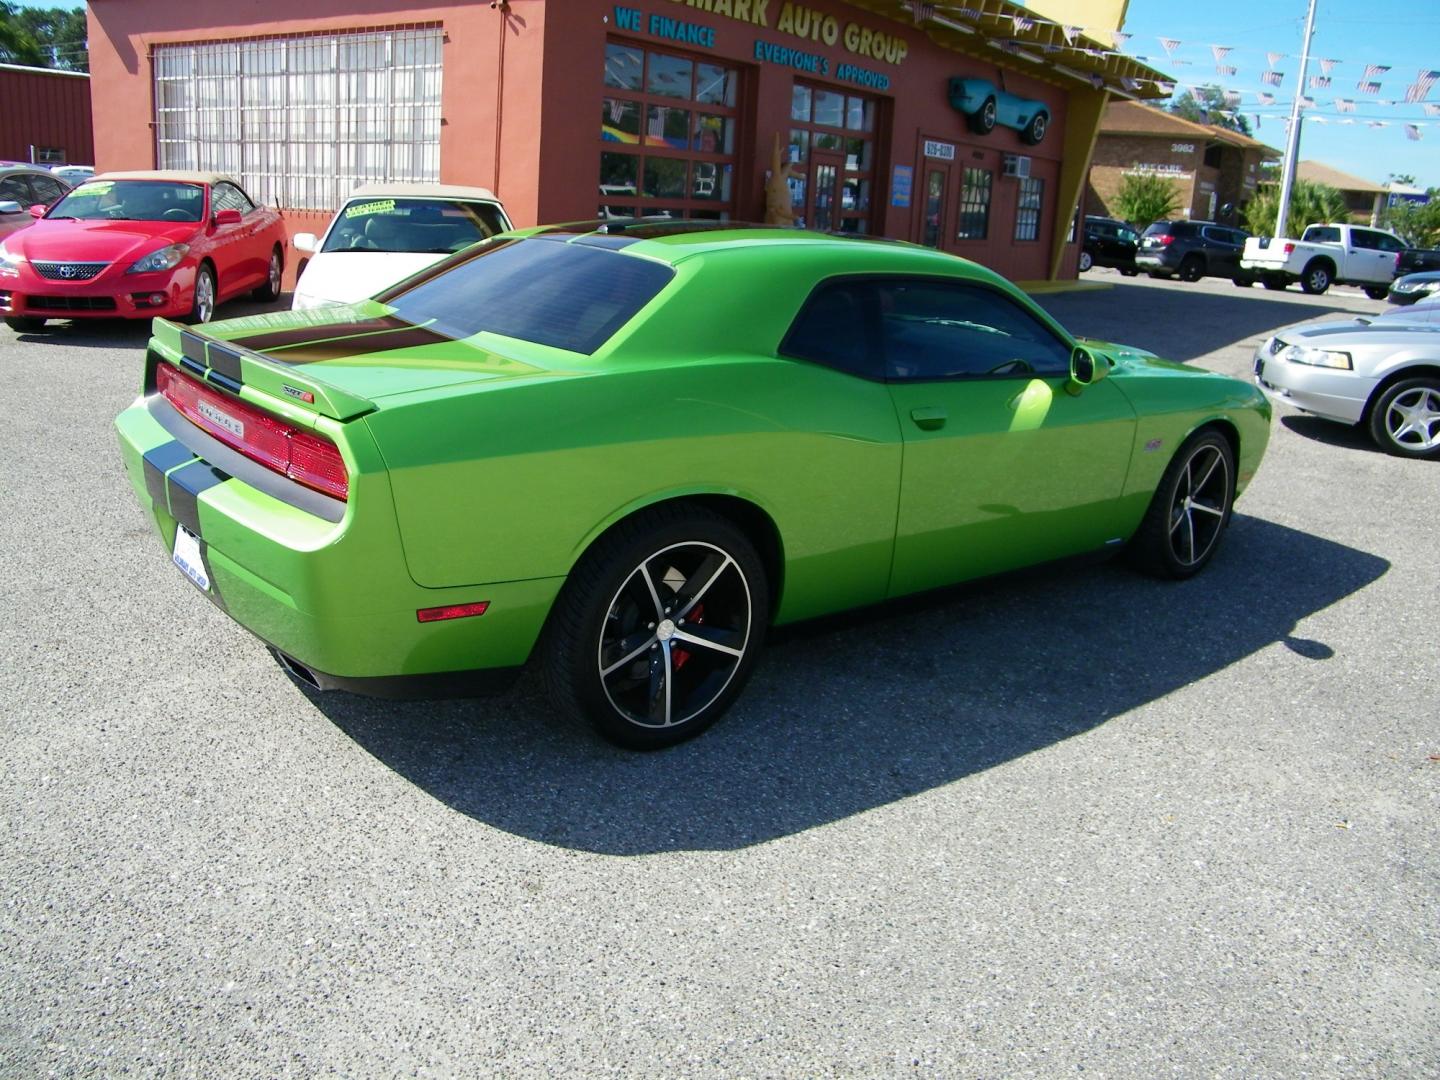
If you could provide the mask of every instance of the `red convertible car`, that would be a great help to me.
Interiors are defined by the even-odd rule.
[[[220,174],[193,172],[120,172],[104,174],[80,185],[48,209],[33,207],[36,223],[0,242],[0,313],[13,330],[29,332],[41,329],[47,319],[181,317],[193,322],[209,322],[218,303],[247,292],[261,299],[274,299],[279,293],[286,233],[278,212],[255,204],[234,180]]]

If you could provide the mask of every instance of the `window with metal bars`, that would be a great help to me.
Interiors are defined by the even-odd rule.
[[[260,202],[294,209],[334,209],[357,184],[380,181],[434,182],[439,180],[442,55],[442,29],[438,27],[156,46],[153,54],[156,154],[158,168],[213,170],[233,175]]]
[[[1017,241],[1033,241],[1038,240],[1043,201],[1044,180],[1040,178],[1030,177],[1019,180],[1019,196],[1017,204],[1014,238]]]

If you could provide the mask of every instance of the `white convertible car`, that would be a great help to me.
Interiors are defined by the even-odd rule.
[[[291,242],[298,251],[309,254],[294,291],[292,308],[301,309],[360,301],[446,257],[512,226],[499,200],[487,189],[440,184],[370,184],[356,188],[320,238],[311,233],[298,233]]]

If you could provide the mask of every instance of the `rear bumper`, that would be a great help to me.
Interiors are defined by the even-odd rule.
[[[1138,253],[1135,258],[1135,264],[1138,269],[1148,272],[1165,273],[1176,273],[1182,260],[1178,254],[1173,254],[1166,249],[1159,250],[1145,250]]]
[[[200,554],[212,587],[203,594],[254,635],[310,673],[316,689],[344,689],[383,696],[429,696],[449,683],[462,684],[457,673],[518,667],[526,661],[563,579],[545,579],[434,589],[415,585],[406,568],[387,478],[383,472],[352,476],[352,494],[341,521],[330,521],[281,500],[227,473],[220,465],[197,456],[159,422],[143,398],[116,418],[121,454],[134,491],[152,521],[166,552],[173,551],[178,525],[199,537]],[[490,604],[483,616],[419,623],[417,610],[481,600]],[[161,572],[182,573],[172,565]]]

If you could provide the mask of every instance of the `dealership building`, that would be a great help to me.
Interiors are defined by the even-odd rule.
[[[1162,97],[1161,74],[1110,49],[1109,42],[1035,16],[1036,10],[1007,2],[915,4],[905,0],[628,0],[518,0],[408,7],[395,0],[337,0],[301,5],[276,1],[91,0],[89,43],[98,167],[211,169],[233,173],[255,198],[283,208],[292,232],[318,230],[354,185],[374,180],[457,183],[492,188],[518,225],[649,213],[703,219],[763,220],[775,147],[789,159],[768,205],[785,204],[800,226],[913,240],[977,260],[1018,281],[1075,276],[1075,218],[1100,117],[1112,97]]]

